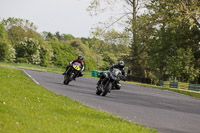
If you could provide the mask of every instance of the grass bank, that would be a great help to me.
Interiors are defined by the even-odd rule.
[[[36,84],[21,71],[11,68],[0,67],[0,133],[22,133],[26,132],[31,133],[31,132],[44,133],[94,133],[129,133],[127,132],[136,133],[156,133],[157,131],[138,125],[131,123],[106,112],[99,111],[83,105],[66,97],[55,94],[40,86]]]

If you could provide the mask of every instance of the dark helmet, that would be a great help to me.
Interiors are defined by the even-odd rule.
[[[120,61],[119,60],[118,65],[120,68],[124,68],[125,64],[124,61]]]
[[[83,61],[83,56],[81,55],[79,55],[78,58],[79,61]]]

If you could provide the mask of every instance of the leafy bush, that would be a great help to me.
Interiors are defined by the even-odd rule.
[[[8,45],[7,34],[3,25],[0,24],[0,61],[5,61],[7,56],[8,56],[8,47],[9,49]]]
[[[87,59],[84,60],[85,66],[85,71],[91,71],[97,69],[97,65],[95,60],[91,58]]]
[[[52,42],[48,42],[51,44],[53,51],[54,56],[52,60],[53,64],[56,66],[63,67],[63,68],[67,66],[69,63],[71,61],[76,58],[76,55],[74,51],[73,47],[67,44],[63,44],[59,42],[55,41],[50,41]]]
[[[38,64],[40,63],[40,56],[39,52],[40,46],[38,40],[35,40],[31,38],[26,38],[25,36],[24,40],[19,43],[15,46],[17,55],[17,58],[25,58],[27,59],[29,63]]]

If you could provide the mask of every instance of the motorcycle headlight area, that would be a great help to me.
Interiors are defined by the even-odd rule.
[[[110,74],[111,79],[116,80],[118,78],[114,76],[116,75]]]

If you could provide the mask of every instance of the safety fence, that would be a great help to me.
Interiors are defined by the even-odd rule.
[[[133,76],[129,75],[127,77],[127,81],[132,81],[141,83],[150,84],[154,84],[155,82],[155,81],[149,78],[145,78],[137,76]]]
[[[134,76],[128,75],[127,78],[128,81],[132,81],[146,84],[156,85],[161,86],[167,88],[172,88],[183,89],[187,90],[200,91],[200,84],[194,84],[181,82],[167,81],[161,81],[163,80],[158,81],[153,79],[140,77],[136,76]]]
[[[200,91],[200,84],[193,84],[189,83],[177,82],[172,81],[174,82],[164,81],[161,80],[160,82],[160,86],[168,88],[174,88],[183,89],[196,91]]]
[[[102,71],[96,70],[92,70],[91,76],[94,77],[100,77],[102,72],[107,73],[111,71]]]

